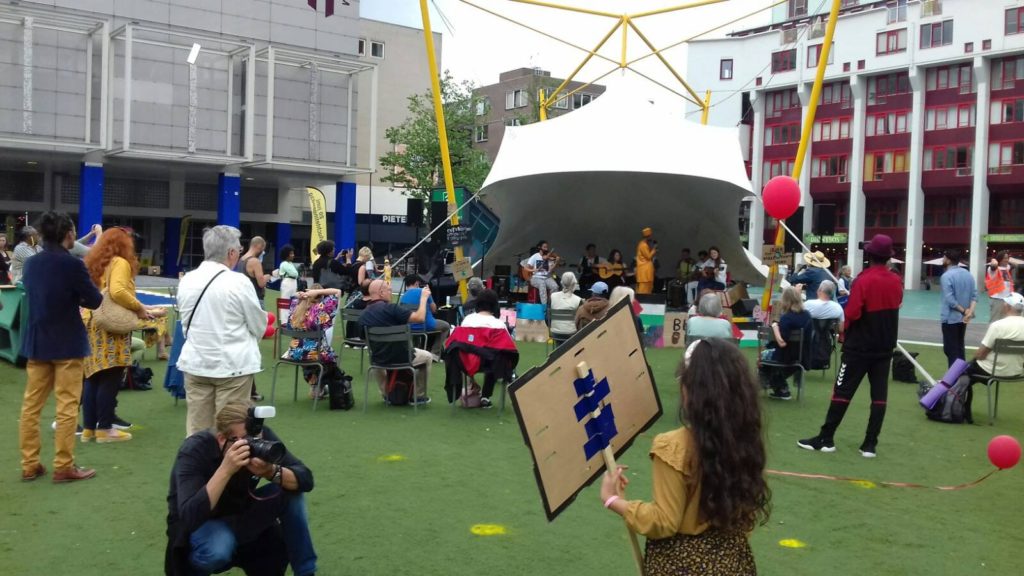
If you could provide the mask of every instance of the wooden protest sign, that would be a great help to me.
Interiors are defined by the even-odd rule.
[[[473,267],[469,258],[465,258],[461,260],[455,260],[452,264],[452,273],[456,281],[467,280],[473,275]]]
[[[767,244],[763,246],[762,253],[762,264],[769,266],[776,265],[791,265],[792,259],[792,255],[786,253],[784,247]]]
[[[651,426],[662,414],[660,399],[637,331],[629,300],[625,299],[612,307],[604,320],[590,324],[556,349],[543,366],[533,368],[508,388],[524,438],[533,458],[535,475],[547,517],[551,521],[567,507],[581,490],[603,474],[605,467],[603,440],[614,456],[619,457],[639,434]],[[598,385],[592,387],[596,396],[578,393],[577,366],[585,361]],[[605,410],[612,423],[589,417],[589,410],[584,404],[588,399],[599,402],[598,409]]]

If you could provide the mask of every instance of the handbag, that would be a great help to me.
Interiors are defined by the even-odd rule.
[[[106,285],[102,291],[102,300],[100,306],[92,312],[92,319],[100,329],[115,335],[123,335],[130,334],[138,324],[138,317],[134,312],[116,303],[109,294],[110,277],[112,272],[112,268],[108,272]]]
[[[482,390],[474,381],[470,380],[468,384],[464,386],[462,394],[460,398],[461,405],[465,408],[480,408],[482,404]]]

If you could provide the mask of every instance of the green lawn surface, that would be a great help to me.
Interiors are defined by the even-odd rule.
[[[450,410],[443,398],[443,365],[435,363],[429,387],[435,402],[414,416],[411,408],[385,408],[372,391],[368,414],[361,411],[363,390],[358,351],[342,349],[342,366],[355,376],[357,410],[329,411],[325,402],[314,414],[303,383],[293,403],[291,378],[283,375],[277,389],[278,416],[268,423],[315,473],[316,487],[307,499],[321,575],[394,575],[634,574],[623,522],[600,505],[596,486],[590,486],[554,523],[546,521],[527,450],[512,410]],[[184,433],[186,407],[162,390],[164,367],[149,350],[145,363],[156,371],[152,392],[121,392],[119,414],[136,424],[134,441],[121,444],[77,444],[76,461],[98,471],[95,480],[56,486],[48,480],[20,483],[17,425],[25,372],[0,362],[0,409],[9,425],[0,439],[0,573],[7,575],[114,575],[162,573],[169,470]],[[761,575],[866,574],[1021,574],[1024,467],[998,473],[981,485],[960,491],[872,487],[846,482],[770,476],[773,509],[769,522],[753,531],[751,541]],[[975,426],[928,422],[917,404],[916,385],[891,382],[887,417],[875,460],[864,460],[857,451],[867,421],[868,387],[865,381],[836,437],[837,453],[821,454],[797,449],[796,440],[816,434],[826,411],[833,374],[810,373],[801,402],[764,401],[770,469],[940,486],[969,482],[990,471],[986,444],[995,434],[1023,435],[1024,388],[1004,385],[996,426],[987,426],[984,389],[976,389]],[[630,466],[630,498],[650,497],[650,468],[647,451],[654,434],[677,427],[678,392],[673,375],[681,351],[668,349],[647,351],[666,413],[620,460]],[[520,374],[545,360],[544,345],[521,343]],[[52,468],[52,399],[43,413],[43,464]],[[946,366],[940,348],[919,347],[920,360],[935,376]],[[269,398],[271,387],[271,341],[263,341],[265,371],[258,376],[258,387]],[[470,532],[474,524],[501,524],[506,533],[481,537]],[[801,548],[782,547],[779,541],[794,539],[806,544]]]

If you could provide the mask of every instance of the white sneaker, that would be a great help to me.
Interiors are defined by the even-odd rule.
[[[859,451],[861,455],[865,458],[874,458],[878,455],[875,452],[863,450],[864,449],[860,449]]]

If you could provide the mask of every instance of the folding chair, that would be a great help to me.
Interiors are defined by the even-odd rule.
[[[282,364],[294,366],[294,388],[293,401],[297,401],[297,395],[299,375],[299,369],[307,367],[316,368],[318,373],[316,385],[314,389],[314,395],[313,410],[315,411],[318,401],[322,393],[322,379],[324,372],[324,368],[321,362],[313,360],[298,361],[282,358],[279,355],[273,369],[272,384],[270,399],[271,406],[274,402],[276,389],[277,369]],[[283,326],[278,330],[275,340],[275,349],[280,347],[280,340],[282,336],[300,339],[314,339],[320,342],[324,337],[324,330],[303,331],[299,330],[293,330]]]
[[[440,330],[416,330],[411,332],[414,342],[422,339],[422,345],[417,345],[416,347],[429,352],[433,353],[431,349],[428,346],[430,337],[435,336],[436,337],[444,333]],[[418,304],[399,304],[402,308],[413,312],[417,311],[419,307]]]
[[[367,344],[365,335],[360,327],[360,320],[364,310],[349,308],[343,308],[341,314],[343,345],[353,349],[358,348],[360,351],[360,372],[363,371],[365,351]],[[356,327],[356,334],[349,333],[350,323]]]
[[[411,328],[406,324],[400,326],[378,327],[369,327],[365,329],[366,344],[370,351],[371,359],[365,374],[364,389],[364,414],[367,410],[369,393],[370,373],[375,369],[387,371],[394,370],[409,371],[413,378],[413,400],[415,399],[415,392],[416,370],[412,363],[414,357]],[[378,364],[373,361],[373,351],[375,347],[383,344],[404,344],[407,361],[390,364]],[[413,402],[414,412],[418,412],[418,405],[414,400]]]
[[[797,400],[801,401],[804,376],[806,369],[803,362],[804,344],[804,337],[803,330],[793,330],[787,339],[787,347],[796,346],[798,351],[796,360],[788,362],[760,360],[761,353],[768,342],[774,339],[774,332],[771,326],[762,326],[758,328],[759,345],[758,349],[759,367],[765,367],[775,370],[791,371],[785,376],[795,375],[794,382],[797,389]]]
[[[838,337],[838,319],[812,319],[811,341],[812,358],[815,358],[813,350],[817,350],[817,342],[819,342],[819,338],[827,338],[829,343],[828,364],[820,368],[824,377],[826,371],[830,369],[836,369],[838,362],[838,348],[836,344]]]
[[[277,320],[277,331],[279,332],[284,324],[283,319],[284,313],[287,313],[290,308],[291,300],[286,298],[276,298]],[[279,340],[275,337],[274,344],[274,356],[279,357],[282,352],[278,349],[279,345]]]
[[[973,374],[969,377],[973,382],[985,384],[987,392],[987,401],[989,424],[993,425],[998,410],[999,388],[1000,382],[1024,382],[1024,373],[1013,375],[998,375],[994,373],[990,375]],[[1024,341],[1020,341],[1008,339],[997,339],[992,350],[993,358],[993,371],[995,372],[998,365],[998,358],[1000,354],[1024,355]],[[995,388],[995,401],[993,404],[992,391],[993,384]]]
[[[547,351],[550,356],[552,349],[571,338],[577,332],[565,333],[561,333],[551,330],[551,326],[556,322],[563,322],[567,321],[575,325],[576,309],[553,310],[549,307],[547,311],[549,331],[549,339],[547,345]]]

